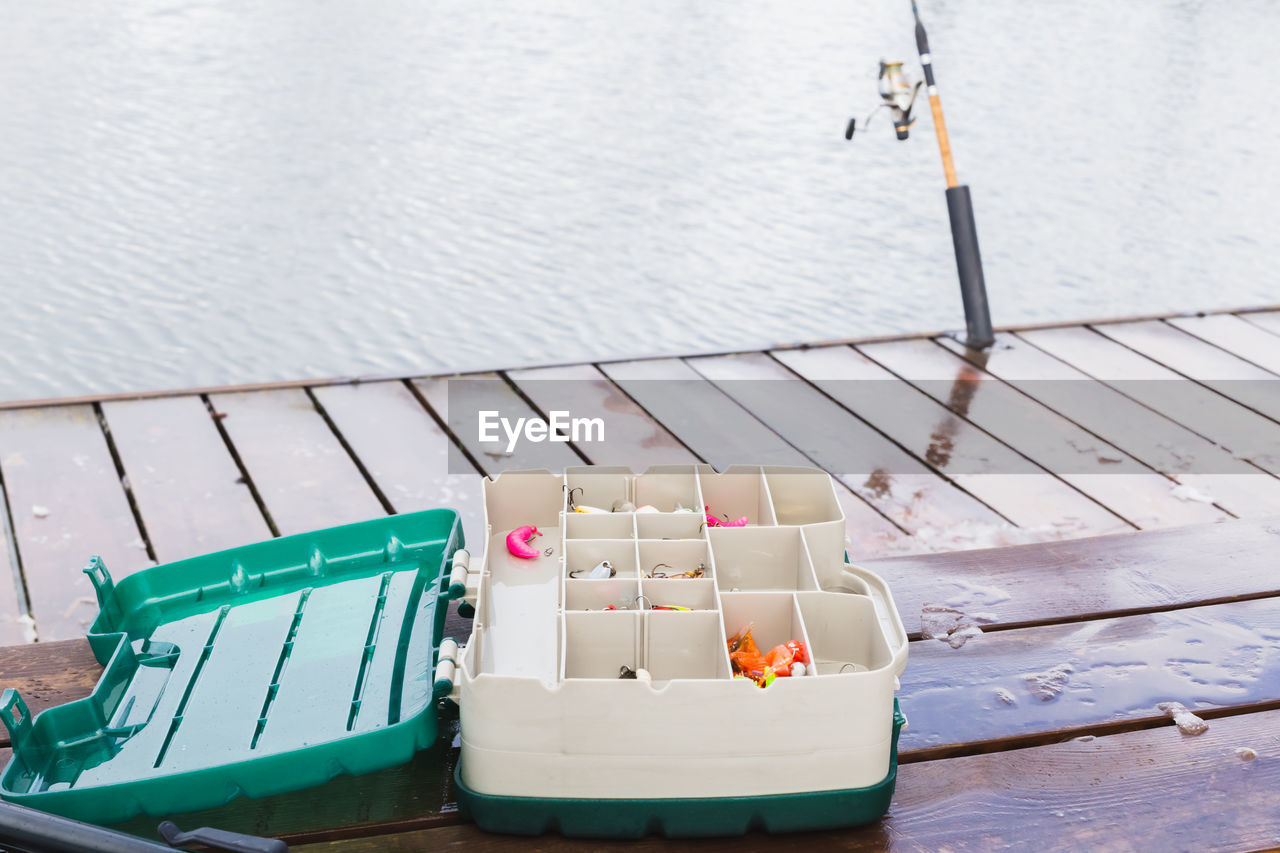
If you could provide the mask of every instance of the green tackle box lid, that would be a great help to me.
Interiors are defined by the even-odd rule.
[[[436,737],[436,699],[450,688],[434,679],[448,601],[463,591],[450,586],[449,560],[463,544],[461,524],[454,510],[434,509],[281,538],[142,570],[114,584],[101,560],[94,557],[87,568],[101,608],[87,635],[93,651],[105,670],[90,696],[44,711],[32,719],[18,692],[7,689],[0,701],[0,722],[8,729],[14,754],[0,778],[2,798],[91,823],[117,823],[140,813],[159,816],[216,806],[241,795],[260,797],[316,786],[341,773],[359,774],[403,763]]]

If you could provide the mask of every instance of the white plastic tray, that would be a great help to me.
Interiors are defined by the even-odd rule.
[[[459,658],[457,697],[461,706],[463,782],[484,794],[572,798],[647,798],[746,796],[857,788],[879,783],[888,772],[893,728],[893,695],[907,656],[906,635],[883,580],[845,561],[845,520],[829,477],[819,470],[788,467],[735,466],[720,474],[706,466],[661,466],[644,472],[583,466],[559,475],[544,471],[510,471],[485,482],[487,554],[467,567],[468,600],[476,607],[473,634]],[[817,674],[777,679],[766,689],[732,675],[726,639],[750,623],[761,651],[793,639],[807,643]],[[541,556],[526,561],[507,553],[506,534],[527,524],[539,527]],[[604,580],[570,579],[569,573],[592,568],[605,559],[617,574]],[[573,503],[610,509],[616,501],[630,501],[640,512],[574,513]],[[747,516],[747,527],[706,526],[702,507],[729,521]],[[622,667],[646,670],[651,680],[618,678]],[[673,575],[703,567],[702,578],[657,578],[654,571]],[[689,611],[653,610],[654,604],[690,607]]]

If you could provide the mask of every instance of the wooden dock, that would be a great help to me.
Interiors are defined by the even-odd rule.
[[[281,535],[439,505],[461,510],[470,542],[479,542],[479,479],[507,468],[705,462],[720,468],[743,461],[825,466],[838,478],[855,559],[946,551],[1280,514],[1280,466],[1238,463],[1251,476],[1200,474],[1195,486],[1214,498],[1210,504],[1176,492],[1169,459],[1151,458],[1151,433],[1200,458],[1228,457],[1246,437],[1252,448],[1280,448],[1280,390],[1260,400],[1255,381],[1280,375],[1280,310],[1004,332],[995,351],[978,357],[943,335],[704,357],[561,366],[480,374],[486,404],[518,417],[559,409],[608,414],[609,440],[601,451],[589,443],[524,445],[508,458],[488,453],[473,434],[447,431],[447,378],[418,378],[107,398],[27,406],[9,403],[0,413],[0,479],[7,508],[0,547],[0,643],[78,638],[95,610],[91,589],[79,570],[90,553],[100,553],[117,577],[149,565]],[[1155,412],[1124,383],[1104,419],[1072,408],[1072,398],[1053,399],[1054,379],[1094,377],[1103,381],[1178,377],[1193,379],[1200,396],[1180,412]],[[832,435],[853,445],[893,478],[836,470],[823,453]],[[895,394],[893,411],[858,393],[852,378],[914,386],[920,393]],[[1054,454],[1068,445],[1089,450],[1098,470],[1051,471]],[[987,379],[979,396],[961,403],[939,393],[955,377]],[[683,400],[649,379],[708,378]],[[1126,460],[1127,474],[1115,477],[1116,460]]]
[[[1280,838],[1280,623],[1280,481],[1258,449],[1280,444],[1280,394],[1257,380],[1280,380],[1280,309],[1005,331],[987,355],[973,354],[941,335],[710,356],[562,366],[482,374],[486,396],[506,413],[609,412],[612,433],[604,456],[585,443],[528,445],[509,458],[490,455],[469,436],[447,430],[448,377],[341,381],[6,405],[0,411],[0,519],[0,686],[20,687],[34,711],[88,694],[100,670],[81,637],[97,607],[80,570],[90,554],[102,554],[114,575],[264,538],[440,505],[459,509],[470,541],[479,543],[480,477],[508,468],[682,462],[824,465],[818,431],[849,437],[897,473],[886,482],[837,470],[854,559],[889,579],[914,643],[900,698],[907,716],[898,793],[888,819],[864,830],[811,839],[852,849],[987,849],[1005,842],[1043,848],[1118,847],[1141,832],[1146,847],[1253,849]],[[279,835],[319,850],[409,849],[452,843],[505,848],[515,844],[459,824],[452,789],[454,720],[437,746],[400,768],[261,801],[241,801],[180,821]],[[991,612],[983,634],[958,649],[918,635],[924,603]],[[1248,471],[1197,474],[1190,499],[1150,448],[1167,446],[1200,458],[1229,457]],[[1076,410],[1043,379],[1097,379],[1115,394],[1107,418]],[[1128,381],[1184,378],[1194,383],[1193,405],[1161,412]],[[913,391],[895,413],[848,391],[847,379],[878,379]],[[1180,735],[1154,705],[1179,700],[1210,718],[1210,732],[1198,738]],[[695,403],[650,393],[648,379],[706,378]],[[1043,701],[1027,689],[1027,678],[1067,662],[1065,689]],[[1098,468],[1056,473],[1049,462],[1064,444],[1087,449]],[[937,392],[937,379],[987,379],[977,398],[961,401]],[[941,436],[951,457],[976,461],[958,474],[936,451]],[[1239,442],[1248,438],[1253,461],[1241,461]],[[465,637],[466,624],[451,616],[450,632]],[[1030,473],[1003,474],[1013,458]],[[555,838],[542,846],[589,849]],[[741,850],[742,839],[707,845]]]

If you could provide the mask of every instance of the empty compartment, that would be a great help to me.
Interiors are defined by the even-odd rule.
[[[713,581],[700,579],[642,579],[641,584],[641,591],[644,597],[642,606],[648,608],[667,606],[685,607],[695,610],[716,610],[716,595]]]
[[[730,674],[726,645],[719,615],[713,612],[685,613],[651,611],[645,614],[647,639],[642,661],[655,682],[674,679],[703,678],[728,678]]]
[[[682,508],[700,514],[701,508],[699,503],[697,478],[694,466],[654,466],[636,478],[634,494],[637,507],[650,505],[662,512],[672,512]]]
[[[707,512],[722,522],[735,522],[745,517],[748,525],[772,525],[776,523],[766,483],[761,468],[754,466],[732,466],[721,474],[717,474],[708,466],[700,466],[699,477],[702,500]]]
[[[628,539],[634,537],[634,515],[630,513],[592,513],[568,512],[565,515],[565,537],[569,539]]]
[[[636,612],[567,612],[565,616],[564,678],[585,678],[618,679],[622,668],[637,669],[641,637],[641,614]]]
[[[684,575],[684,579],[692,579],[700,573],[703,578],[713,578],[712,564],[706,540],[639,540],[638,546],[639,570],[644,578],[667,576],[673,578],[678,575]]]
[[[836,497],[830,476],[819,469],[783,466],[769,466],[763,468],[777,524],[798,525],[843,521],[844,515]]]
[[[846,572],[846,562],[843,523],[833,532],[826,525],[808,526],[799,529],[808,549],[818,588],[822,590],[868,595],[868,587],[862,580]]]
[[[797,593],[796,598],[811,643],[810,651],[819,675],[867,671],[887,666],[892,662],[892,655],[877,617],[873,600],[862,596],[815,592]]]
[[[629,468],[613,467],[572,467],[566,469],[566,487],[568,492],[567,499],[577,506],[588,506],[608,511],[612,510],[614,502],[631,501],[631,482],[634,476]]]
[[[494,480],[485,479],[483,486],[487,521],[494,535],[505,535],[513,529],[529,525],[545,528],[559,527],[559,517],[565,502],[562,476],[543,471],[513,471],[501,474]]]
[[[721,591],[769,590],[817,590],[817,583],[800,528],[790,527],[728,529],[712,528],[709,533],[717,580]]]
[[[724,631],[727,639],[750,627],[754,641],[762,654],[766,654],[777,646],[794,640],[810,645],[806,627],[796,602],[796,594],[773,592],[745,592],[721,594],[721,606]]]
[[[573,539],[565,542],[566,578],[585,580],[588,573],[602,561],[608,561],[615,571],[613,578],[634,578],[638,576],[634,540],[583,540]]]
[[[565,584],[565,609],[571,611],[604,611],[610,607],[620,610],[637,609],[640,591],[636,578],[613,578],[611,579],[588,580],[566,579]]]
[[[702,513],[676,512],[678,513],[637,513],[636,519],[637,538],[658,540],[667,539],[703,539],[703,530],[706,519]]]

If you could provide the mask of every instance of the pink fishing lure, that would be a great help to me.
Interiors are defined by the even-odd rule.
[[[710,512],[710,508],[704,505],[704,510],[706,514],[706,522],[708,527],[745,527],[748,523],[748,517],[744,516],[734,521],[721,520]]]
[[[534,538],[541,535],[540,531],[534,526],[522,526],[511,531],[506,538],[506,547],[513,556],[524,559],[532,559],[540,556],[540,551],[527,543]]]

